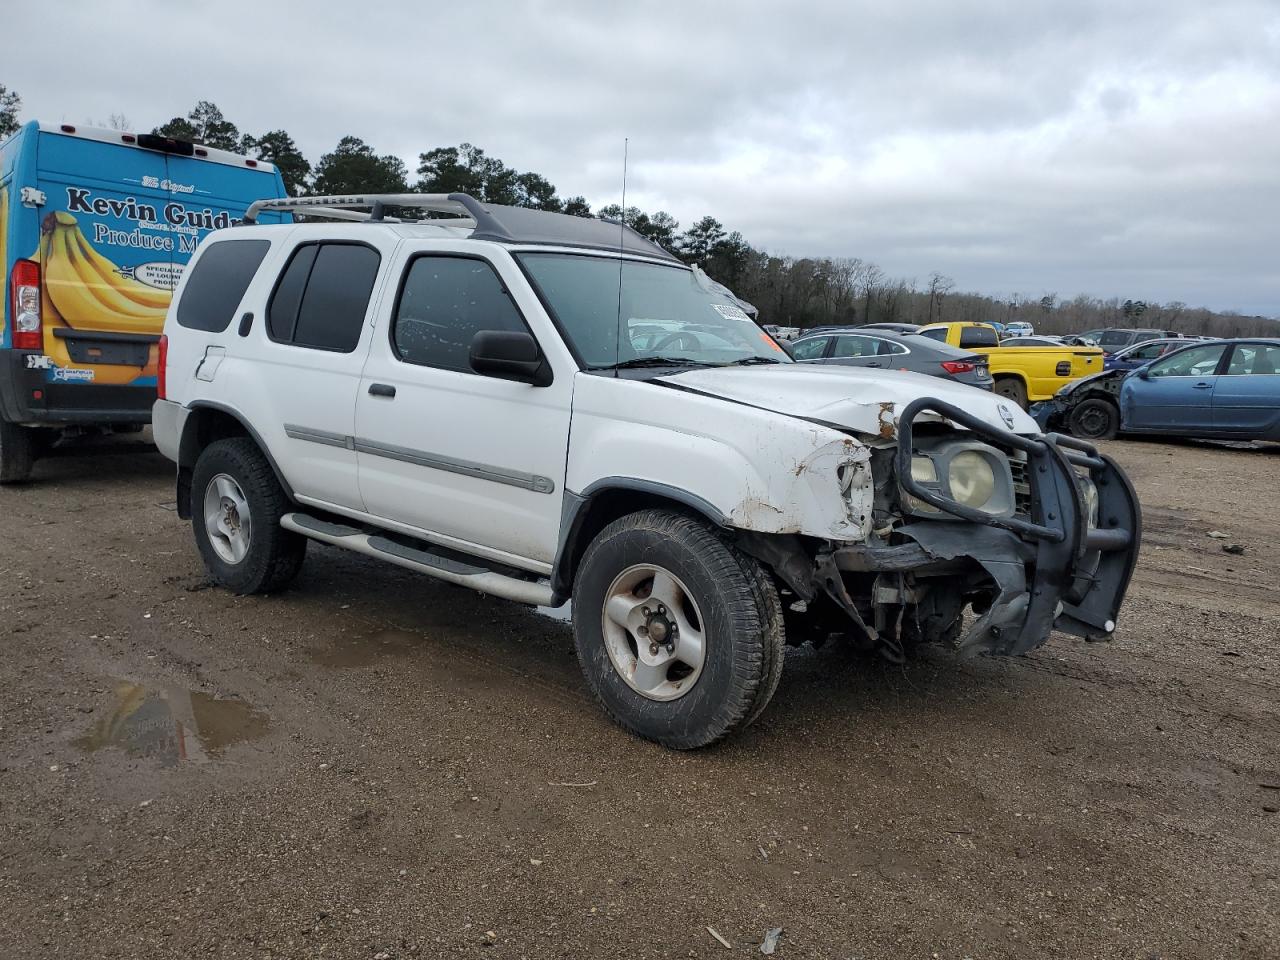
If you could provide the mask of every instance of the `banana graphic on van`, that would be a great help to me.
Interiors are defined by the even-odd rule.
[[[161,330],[171,297],[171,292],[156,289],[119,274],[115,265],[96,251],[84,236],[75,217],[59,210],[46,219],[47,234],[42,239],[42,258],[44,262],[44,281],[49,297],[66,324],[74,329],[128,333],[155,334]]]

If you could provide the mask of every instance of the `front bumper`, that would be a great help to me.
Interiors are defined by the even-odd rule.
[[[1126,475],[1113,460],[1082,441],[1054,434],[1029,437],[995,428],[952,405],[927,397],[910,403],[899,418],[898,481],[903,491],[931,504],[955,519],[920,519],[895,529],[897,544],[874,547],[863,545],[835,549],[829,562],[837,569],[931,577],[936,590],[961,566],[977,564],[995,586],[984,591],[990,600],[960,642],[961,649],[1007,655],[1025,654],[1044,643],[1053,629],[1092,639],[1106,639],[1113,632],[1137,559],[1141,536],[1141,513],[1136,494]],[[1031,504],[1028,516],[998,517],[970,508],[914,481],[910,472],[913,418],[928,409],[1007,450],[1020,450],[1026,455]],[[1087,472],[1098,493],[1098,524],[1092,528],[1078,469]],[[848,598],[832,595],[842,607]]]

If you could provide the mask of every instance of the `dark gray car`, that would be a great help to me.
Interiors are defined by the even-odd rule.
[[[791,353],[796,361],[893,370],[906,370],[947,379],[988,390],[993,387],[986,357],[914,334],[900,334],[880,329],[852,328],[845,330],[831,330],[802,337],[791,344]]]

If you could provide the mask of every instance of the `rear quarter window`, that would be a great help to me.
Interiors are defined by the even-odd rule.
[[[197,260],[188,279],[178,306],[177,320],[181,327],[219,334],[227,329],[247,289],[270,246],[269,240],[227,240],[211,244]]]

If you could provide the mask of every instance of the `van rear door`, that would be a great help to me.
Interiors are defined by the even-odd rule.
[[[154,384],[156,348],[171,293],[165,277],[170,272],[174,239],[163,216],[169,193],[162,185],[166,175],[165,155],[127,145],[122,134],[106,131],[78,134],[65,128],[43,128],[40,135],[36,163],[39,188],[45,194],[39,250],[46,301],[44,313],[44,351],[53,364],[48,372],[51,390],[63,392],[86,385]],[[57,406],[82,407],[68,396]]]

